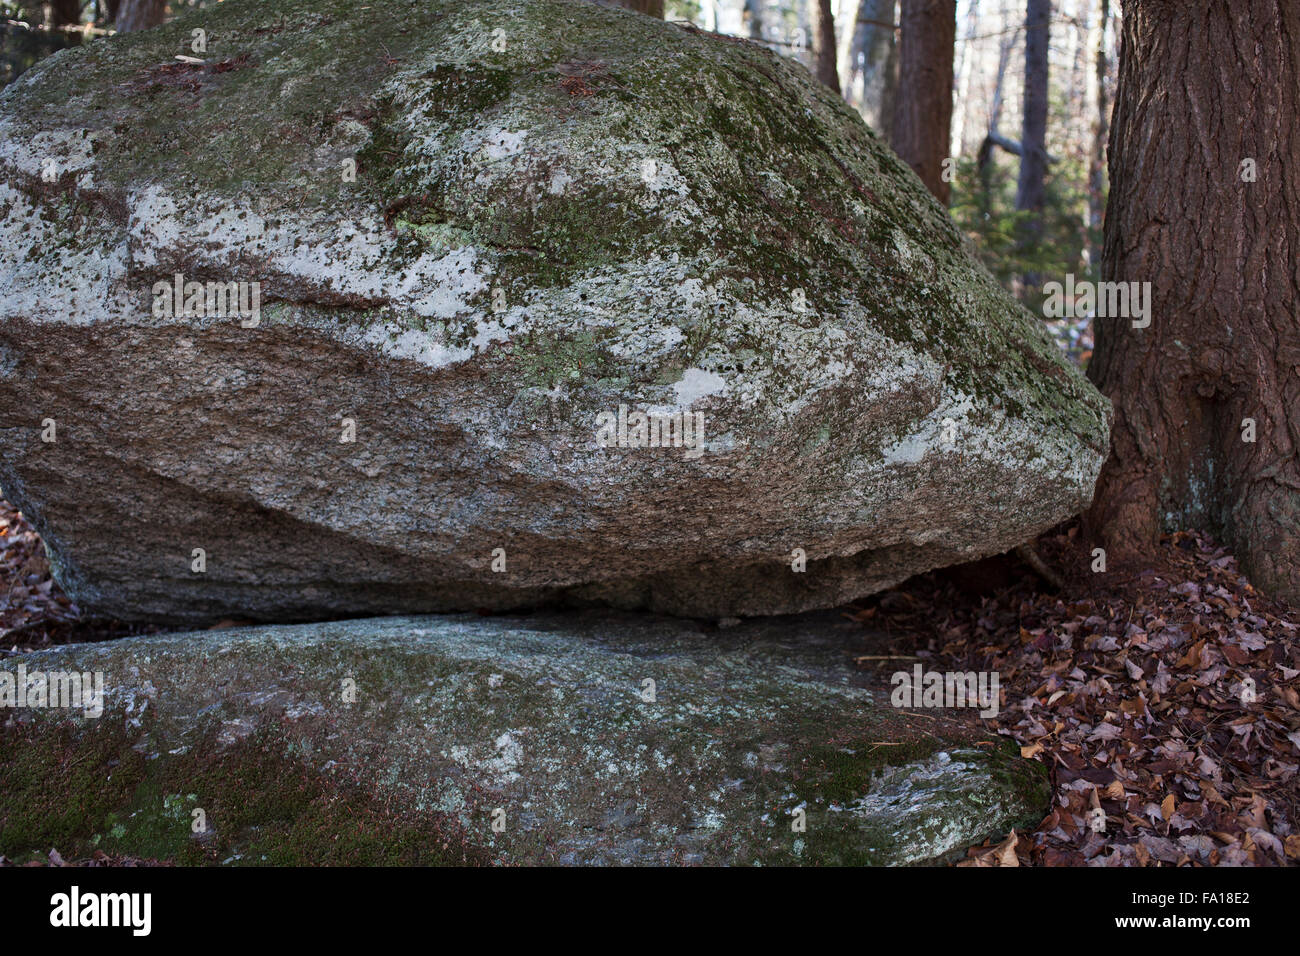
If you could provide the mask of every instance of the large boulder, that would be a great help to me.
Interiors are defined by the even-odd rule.
[[[830,864],[909,864],[943,859],[1010,829],[1036,826],[1049,807],[1045,765],[1023,759],[1014,745],[985,731],[967,710],[912,712],[891,708],[885,692],[868,689],[850,661],[866,636],[860,627],[822,615],[802,621],[768,617],[712,634],[679,619],[588,611],[576,617],[460,617],[391,618],[166,635],[71,646],[0,660],[0,674],[21,675],[35,689],[73,672],[102,675],[103,698],[45,700],[80,709],[21,709],[0,732],[0,854],[19,861],[54,848],[68,859],[104,852],[193,863]]]
[[[435,0],[359,5],[341,0],[227,0],[158,29],[96,42],[43,61],[0,94],[0,486],[44,534],[59,581],[85,607],[121,618],[203,622],[227,615],[286,620],[358,614],[598,603],[692,615],[753,615],[832,606],[932,568],[1005,550],[1085,507],[1107,446],[1109,404],[1058,355],[1041,328],[971,259],[951,221],[913,175],[837,96],[767,49],[577,0]]]

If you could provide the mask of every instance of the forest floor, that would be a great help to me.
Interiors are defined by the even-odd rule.
[[[1072,524],[1044,536],[1036,543],[1041,556],[1066,579],[1060,592],[1051,591],[1021,565],[1005,557],[921,576],[863,602],[853,615],[874,633],[871,656],[915,655],[929,671],[996,671],[1003,694],[1003,709],[990,723],[1017,741],[1024,756],[1048,762],[1055,794],[1051,812],[1032,833],[1012,834],[1003,844],[972,849],[965,865],[1296,865],[1300,853],[1300,613],[1260,596],[1237,569],[1233,555],[1193,532],[1166,536],[1148,566],[1095,572]]]
[[[1034,831],[970,850],[962,865],[1296,865],[1300,858],[1300,613],[1257,594],[1225,550],[1193,532],[1167,536],[1149,565],[1091,572],[1091,556],[1070,524],[1038,539],[1039,554],[1065,579],[1063,589],[1054,591],[1013,558],[1002,557],[920,576],[844,610],[845,615],[865,625],[861,666],[876,671],[885,686],[901,660],[921,662],[927,670],[997,672],[1004,702],[989,727],[1016,740],[1027,758],[1044,761],[1053,777],[1052,810]],[[38,534],[7,502],[0,498],[0,655],[66,643],[102,640],[159,630],[88,618],[53,582]],[[99,856],[83,865],[149,865],[155,862]],[[55,848],[50,864],[65,865]]]

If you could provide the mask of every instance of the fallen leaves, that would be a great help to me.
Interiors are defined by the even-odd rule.
[[[79,609],[58,590],[52,579],[42,543],[35,531],[7,501],[0,499],[0,637],[36,622],[73,621],[79,614]]]
[[[9,502],[0,497],[0,656],[11,650],[30,650],[73,641],[97,640],[159,630],[153,627],[140,627],[86,617],[80,608],[66,596],[52,579],[43,545],[37,532]]]
[[[990,849],[982,849],[978,852],[972,854],[967,860],[957,863],[958,867],[1018,867],[1020,863],[1016,850],[1020,842],[1017,832],[1014,829],[1002,844]]]
[[[997,671],[1006,703],[993,725],[1019,743],[1023,757],[1047,763],[1055,786],[1050,812],[1036,830],[1012,845],[1021,865],[1155,866],[1160,865],[1286,865],[1300,862],[1300,627],[1294,610],[1267,601],[1241,576],[1231,555],[1200,535],[1180,532],[1163,540],[1153,567],[1094,575],[1088,570],[1087,553],[1071,529],[1039,541],[1039,551],[1069,572],[1064,590],[1043,594],[1028,573],[1019,584],[977,597],[964,596],[944,574],[930,574],[906,584],[907,600],[883,594],[855,614],[868,628],[891,635],[875,652],[916,654],[937,670]],[[1005,844],[971,849],[969,865],[994,865]],[[888,667],[864,658],[859,666]]]

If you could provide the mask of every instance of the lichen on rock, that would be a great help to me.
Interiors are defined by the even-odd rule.
[[[924,723],[891,707],[848,663],[862,632],[833,615],[755,620],[718,633],[678,619],[589,611],[566,616],[393,618],[148,636],[64,647],[5,660],[5,670],[102,673],[105,689],[102,715],[23,709],[0,733],[0,853],[18,861],[56,845],[68,859],[97,850],[195,864],[464,864],[764,864],[899,865],[934,861],[1041,818],[1049,801],[1045,770],[959,712],[925,714]]]
[[[967,254],[955,227],[914,176],[840,99],[767,49],[572,0],[447,0],[357,8],[340,0],[230,0],[146,32],[99,41],[52,57],[0,93],[0,416],[7,428],[0,483],[43,532],[62,583],[82,605],[123,618],[200,622],[224,616],[288,620],[349,614],[598,603],[700,615],[763,614],[830,606],[931,568],[1005,550],[1084,507],[1108,442],[1109,405],[1055,351],[1043,330]],[[225,316],[155,316],[151,289],[179,273],[198,282],[260,282],[263,312],[255,328]],[[647,414],[703,414],[700,448],[600,447],[596,419],[623,406]],[[195,25],[211,36],[205,65],[175,63]],[[40,441],[44,418],[61,424],[57,443]],[[195,547],[212,556],[203,575],[190,570]],[[356,422],[356,442],[339,443],[342,418]]]

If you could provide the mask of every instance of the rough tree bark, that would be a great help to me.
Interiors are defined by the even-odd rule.
[[[1125,319],[1098,320],[1096,352],[1088,374],[1117,405],[1111,456],[1103,469],[1086,526],[1111,553],[1134,554],[1150,548],[1162,527],[1199,527],[1231,546],[1256,588],[1300,605],[1300,177],[1296,173],[1300,136],[1300,7],[1294,0],[1209,0],[1191,5],[1170,0],[1127,0],[1124,5],[1119,74],[1110,143],[1110,196],[1106,214],[1103,274],[1109,280],[1151,281],[1151,325],[1137,330]],[[1247,418],[1254,421],[1255,442],[1249,441]]]
[[[1022,246],[1033,246],[1042,240],[1042,212],[1045,205],[1045,180],[1047,164],[1046,141],[1049,70],[1048,52],[1052,0],[1028,0],[1026,17],[1025,74],[1021,144],[1021,155],[1017,188],[1016,209],[1029,214],[1020,226],[1020,242]]]
[[[162,24],[166,13],[167,0],[121,0],[115,19],[115,28],[118,33],[131,32],[150,28]]]
[[[948,155],[951,119],[956,25],[956,0],[900,0],[900,77],[891,142],[899,156],[912,167],[932,193],[946,206],[950,193],[949,183],[942,181],[943,161]]]
[[[817,0],[812,4],[815,75],[823,83],[838,93],[841,91],[837,67],[837,50],[834,19],[831,6],[831,0]]]

